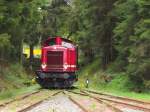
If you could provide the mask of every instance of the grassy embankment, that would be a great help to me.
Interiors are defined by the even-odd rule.
[[[29,75],[25,72],[24,68],[18,64],[7,64],[9,63],[3,64],[1,62],[0,67],[0,100],[7,99],[14,97],[18,95],[22,95],[21,94],[30,92],[34,91],[40,87],[37,85],[32,84],[31,81],[33,76]]]
[[[114,74],[107,72],[103,72],[100,67],[100,62],[99,60],[95,60],[94,62],[81,69],[78,74],[79,74],[79,80],[77,84],[79,87],[83,88],[85,87],[85,83],[87,78],[89,79],[89,88],[92,89],[97,90],[102,92],[106,92],[115,95],[124,96],[126,97],[138,99],[145,100],[149,100],[150,102],[150,92],[144,93],[137,93],[133,91],[132,90],[132,85],[128,78],[128,75],[124,73],[118,73]]]

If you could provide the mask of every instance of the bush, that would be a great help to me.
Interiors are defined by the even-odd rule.
[[[12,89],[15,88],[20,88],[28,86],[26,84],[28,81],[29,83],[30,76],[28,75],[27,74],[23,67],[19,64],[11,64],[7,65],[7,67],[3,65],[4,66],[0,66],[2,69],[0,70],[0,74],[1,74],[0,78],[2,81],[0,88],[0,91],[5,89],[6,90]]]
[[[125,68],[127,64],[125,61],[126,60],[121,60],[117,59],[116,61],[110,64],[108,70],[106,71],[113,73],[117,72],[121,72],[125,71]]]
[[[121,74],[117,74],[113,79],[107,86],[107,87],[112,89],[113,90],[117,90],[126,91],[130,90],[133,86],[131,82],[130,83],[128,75],[124,73],[119,73]]]
[[[145,61],[141,63],[131,64],[128,66],[128,71],[129,77],[132,82],[134,86],[133,90],[134,88],[134,90],[139,92],[150,88],[149,82],[150,78],[149,72],[150,66],[150,62],[149,60],[145,60]]]

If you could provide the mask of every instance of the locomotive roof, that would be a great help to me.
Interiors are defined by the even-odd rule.
[[[60,37],[62,38],[61,39],[65,41],[73,44],[73,41],[69,40],[65,38]],[[57,38],[56,36],[55,38]]]
[[[43,43],[43,45],[46,45],[49,41],[57,38],[61,38],[62,40],[62,41],[70,43],[74,45],[76,44],[72,43],[74,42],[68,39],[57,36],[58,37],[48,37],[48,39],[46,39]]]
[[[73,41],[70,40],[65,38],[59,37],[60,38],[65,41],[70,43],[74,44]],[[48,40],[59,38],[57,37],[47,37],[49,38],[45,40],[44,43],[47,41],[50,41]]]

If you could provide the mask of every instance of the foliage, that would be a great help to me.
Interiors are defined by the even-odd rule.
[[[41,12],[39,12],[38,8],[42,6],[45,1],[38,0],[26,1],[21,1],[15,0],[11,1],[1,0],[0,3],[0,13],[1,11],[0,18],[0,33],[2,37],[6,36],[4,40],[9,40],[9,44],[13,47],[9,52],[9,54],[7,52],[6,55],[12,55],[10,56],[12,61],[13,59],[13,61],[17,60],[18,61],[21,57],[22,49],[22,45],[23,41],[27,42],[29,45],[32,44],[37,44],[39,29],[39,25],[38,23],[42,18]],[[7,60],[7,57],[0,57]],[[2,45],[2,40],[1,42],[1,46],[6,43],[4,43]],[[4,49],[5,48],[0,48],[0,49]],[[8,44],[7,47],[9,47]]]
[[[114,90],[127,91],[132,90],[133,86],[132,88],[133,84],[132,85],[131,81],[129,81],[129,77],[127,75],[122,73],[123,74],[120,74],[116,75],[116,76],[107,86],[113,90],[114,88]]]
[[[147,100],[147,102],[150,98],[149,94],[150,92],[150,91],[145,92],[141,93],[136,93],[138,92],[131,91],[134,87],[133,83],[130,81],[128,75],[125,73],[119,73],[109,74],[101,70],[95,71],[92,70],[94,66],[94,68],[97,68],[101,65],[99,64],[95,64],[98,63],[98,60],[96,60],[94,61],[86,67],[84,67],[81,71],[79,75],[79,81],[77,82],[77,86],[83,89],[83,88],[85,89],[86,82],[87,76],[86,71],[90,71],[89,78],[89,89],[100,92],[98,91],[104,92],[118,96],[123,96],[131,98],[138,99]],[[107,76],[108,75],[113,75],[113,80],[112,78],[110,82],[105,82],[103,78],[103,76]]]
[[[0,71],[0,80],[4,80],[2,81],[1,82],[0,91],[5,90],[11,89],[13,88],[17,88],[15,89],[19,88],[28,86],[26,84],[31,82],[27,81],[32,77],[30,76],[28,76],[26,72],[22,66],[19,65],[21,64],[4,64],[6,65],[1,64],[0,67],[1,68]]]
[[[117,24],[115,29],[114,30],[116,41],[116,48],[119,52],[119,57],[122,57],[123,61],[127,62],[126,63],[125,67],[126,66],[129,76],[130,80],[132,81],[135,86],[134,88],[139,91],[140,91],[146,87],[145,83],[143,83],[147,80],[150,80],[148,73],[148,69],[150,66],[149,59],[150,55],[149,51],[150,47],[149,44],[150,40],[149,35],[150,29],[149,31],[150,26],[149,19],[150,15],[148,7],[149,5],[147,0],[130,0],[126,1],[118,0],[115,5],[116,5],[116,13],[118,17],[119,21]]]
[[[10,37],[8,34],[1,34],[0,37],[0,48],[3,49],[1,48],[5,49],[3,48],[8,47],[10,46],[10,39],[9,41]]]
[[[149,82],[150,78],[149,75],[148,70],[150,66],[149,60],[150,54],[150,37],[149,39],[150,31],[150,25],[149,0],[91,0],[31,0],[25,1],[11,0],[0,0],[0,53],[0,57],[6,60],[17,61],[22,60],[22,46],[23,42],[24,42],[30,45],[30,63],[32,66],[33,56],[33,50],[34,46],[42,41],[49,36],[60,36],[71,39],[76,42],[79,46],[79,50],[81,58],[80,61],[82,65],[86,65],[92,63],[95,58],[99,58],[99,66],[93,70],[99,69],[108,70],[114,73],[117,72],[125,72],[129,80],[132,84],[133,90],[138,91],[149,89]],[[4,48],[7,48],[7,52],[4,51]]]
[[[82,0],[80,1],[75,1],[74,12],[73,10],[74,16],[73,14],[71,24],[72,26],[75,31],[74,31],[73,35],[76,39],[80,46],[80,47],[84,54],[85,60],[86,63],[92,62],[92,61],[97,55],[101,57],[102,61],[103,68],[107,68],[106,67],[113,59],[113,53],[114,53],[113,49],[113,45],[112,30],[114,26],[114,18],[111,12],[112,7],[113,9],[113,5],[114,1],[113,0],[109,1],[102,1],[104,0],[98,1],[99,0],[89,1]],[[109,7],[106,6],[110,5],[109,6]]]
[[[11,47],[12,49],[12,46],[10,42],[10,35],[9,35],[5,33],[4,34],[0,34],[0,56],[3,60],[4,57],[7,58],[5,57],[10,58],[8,57]]]
[[[139,92],[146,89],[149,89],[149,81],[150,79],[148,73],[150,52],[150,45],[149,47],[150,40],[149,36],[150,30],[149,31],[150,26],[149,17],[150,19],[149,6],[149,2],[146,0],[129,0],[125,1],[121,0],[112,0],[108,2],[107,0],[103,1],[103,0],[98,1],[98,0],[91,1],[87,0],[83,0],[79,1],[74,1],[74,8],[73,12],[75,16],[72,16],[72,21],[74,21],[69,24],[76,23],[75,31],[73,35],[78,43],[82,52],[82,58],[85,60],[84,63],[89,63],[96,57],[100,57],[101,61],[102,68],[112,72],[125,72],[126,76],[131,83],[130,85],[132,90]]]
[[[40,87],[37,85],[33,85],[35,86],[28,87],[17,89],[9,89],[8,91],[4,91],[0,93],[0,100],[4,100],[13,99],[15,97],[23,94],[27,94],[35,91],[39,89]]]

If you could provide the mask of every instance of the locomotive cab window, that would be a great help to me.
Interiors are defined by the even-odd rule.
[[[49,42],[49,46],[56,45],[56,40],[55,39],[51,39]]]

